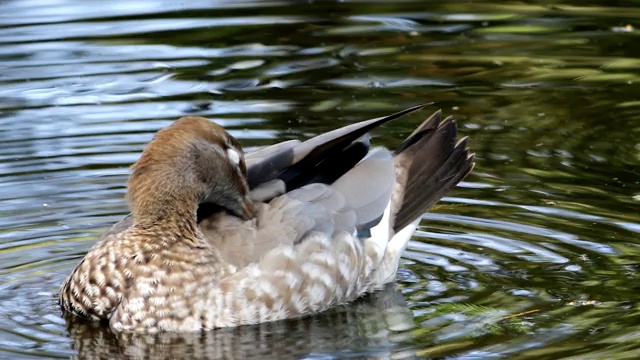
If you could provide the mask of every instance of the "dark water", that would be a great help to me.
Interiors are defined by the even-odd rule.
[[[640,38],[640,1],[396,1],[320,2],[222,0],[188,1],[7,0],[0,3],[0,358],[236,358],[277,359],[394,358],[634,359],[638,357],[640,329]],[[183,114],[205,115],[229,128],[246,145],[268,144],[284,139],[309,136],[358,120],[382,115],[428,100],[458,119],[461,133],[469,136],[478,161],[474,173],[427,215],[405,255],[396,286],[339,309],[312,318],[194,335],[119,336],[86,324],[65,324],[53,299],[61,282],[106,227],[127,213],[124,185],[128,169],[152,134]],[[377,144],[393,145],[422,119],[416,116],[376,132]]]

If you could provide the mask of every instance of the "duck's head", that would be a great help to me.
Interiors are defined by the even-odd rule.
[[[254,218],[254,209],[249,193],[246,176],[246,166],[241,146],[238,141],[218,125],[202,117],[183,117],[171,125],[159,131],[146,147],[138,161],[132,165],[132,172],[128,182],[128,197],[132,213],[136,220],[165,218],[174,214],[194,216],[198,205],[205,203],[212,203],[246,220]]]

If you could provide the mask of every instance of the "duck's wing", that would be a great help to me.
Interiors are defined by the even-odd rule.
[[[303,142],[289,141],[263,148],[245,155],[248,169],[248,181],[250,188],[260,193],[259,200],[268,200],[270,191],[273,197],[280,195],[283,189],[290,191],[311,183],[321,183],[330,184],[343,175],[366,156],[369,150],[369,144],[367,134],[371,129],[423,108],[430,104],[423,104],[406,109],[391,115],[355,123],[320,135]]]
[[[221,234],[221,226],[229,229],[222,238],[227,240],[219,245],[233,264],[243,266],[256,261],[268,251],[281,245],[297,243],[310,232],[320,233],[330,238],[343,230],[360,238],[371,237],[373,227],[382,224],[376,229],[386,240],[412,223],[414,227],[405,231],[409,236],[415,229],[415,220],[467,174],[472,163],[464,142],[456,144],[456,125],[450,118],[442,122],[439,111],[422,123],[392,155],[385,149],[369,149],[368,137],[361,130],[391,120],[420,108],[416,107],[390,116],[351,125],[301,143],[293,141],[278,144],[247,155],[248,162],[257,173],[267,174],[252,190],[255,199],[265,201],[275,198],[297,200],[303,205],[288,209],[286,214],[278,210],[283,202],[270,202],[267,210],[259,212],[258,225],[243,223],[231,216],[223,215],[202,224],[208,239]],[[401,252],[408,241],[408,236],[403,236],[396,252]],[[390,218],[380,223],[388,205]],[[245,226],[247,231],[237,231]]]

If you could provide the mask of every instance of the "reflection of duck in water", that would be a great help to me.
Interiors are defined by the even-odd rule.
[[[372,128],[420,108],[415,107],[393,115],[351,125],[301,143],[296,141],[284,142],[249,153],[244,157],[239,143],[219,126],[203,118],[187,117],[158,132],[134,165],[128,184],[128,197],[132,214],[109,230],[79,264],[61,288],[60,301],[64,310],[95,320],[105,320],[114,329],[146,332],[169,331],[188,331],[252,324],[297,317],[325,310],[332,306],[350,301],[393,280],[400,257],[422,214],[470,172],[473,163],[464,140],[456,142],[456,124],[437,113],[421,124],[393,154],[382,148],[369,149],[368,138],[362,136]]]

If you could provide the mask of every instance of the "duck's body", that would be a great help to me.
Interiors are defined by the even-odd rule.
[[[372,128],[420,108],[415,107],[397,114],[351,125],[301,143],[295,141],[278,144],[246,154],[246,166],[239,143],[220,127],[203,118],[184,118],[158,133],[135,165],[127,188],[132,214],[111,228],[85,257],[62,286],[60,296],[62,309],[95,320],[106,320],[113,329],[147,332],[160,331],[192,331],[257,323],[296,317],[321,311],[338,304],[348,302],[394,279],[400,257],[422,214],[470,172],[473,163],[464,140],[456,143],[456,125],[450,118],[441,121],[439,112],[427,120],[392,154],[384,149],[369,150],[368,139],[361,137]]]

